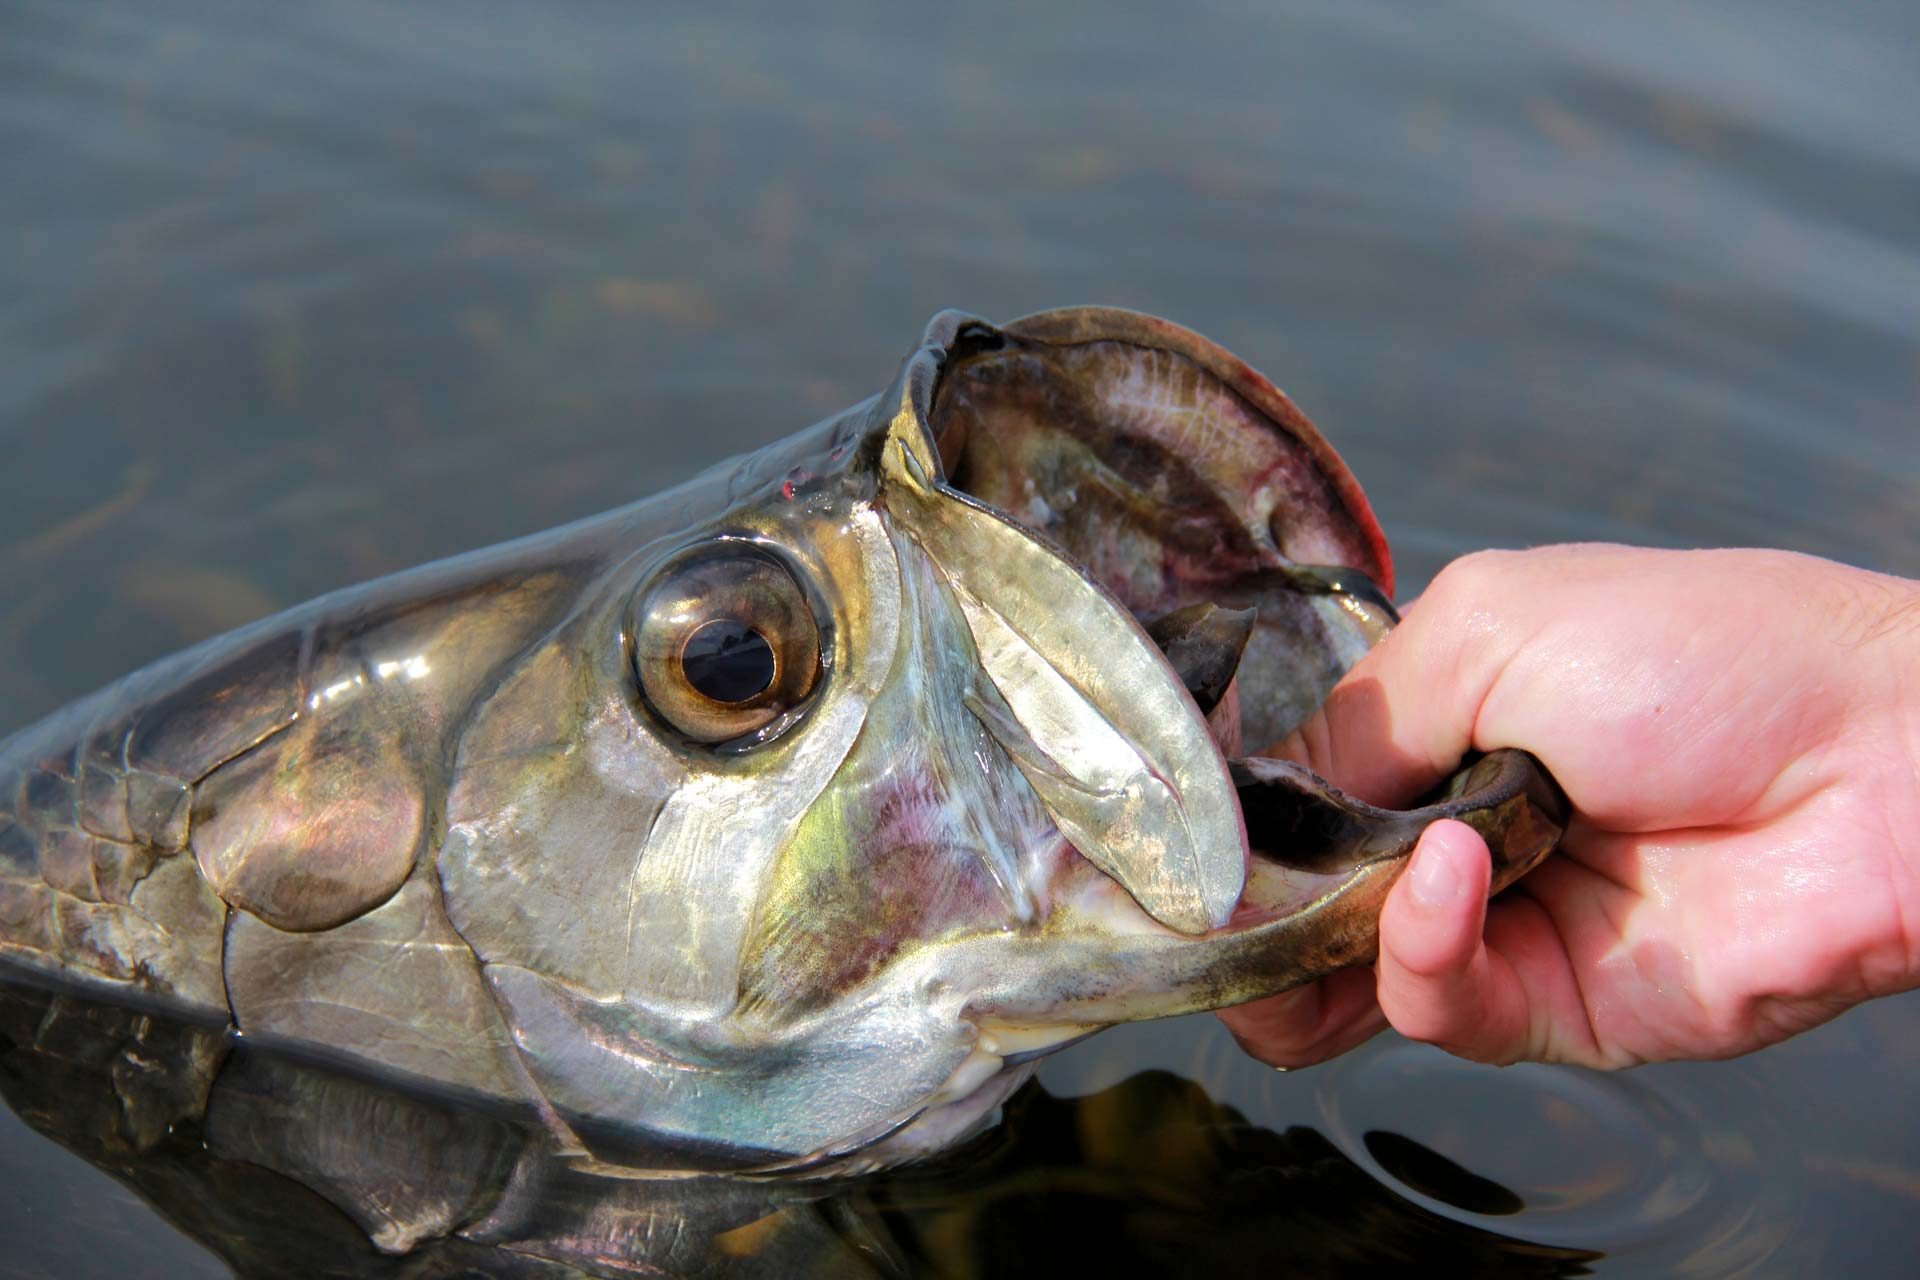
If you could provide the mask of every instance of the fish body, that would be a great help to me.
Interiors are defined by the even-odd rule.
[[[1547,852],[1564,816],[1554,788],[1521,756],[1488,756],[1430,811],[1397,815],[1349,801],[1296,767],[1228,757],[1285,735],[1392,621],[1387,548],[1356,484],[1308,421],[1259,374],[1187,330],[1134,314],[1086,307],[997,326],[943,312],[885,392],[809,430],[646,501],[567,527],[330,595],[147,668],[0,743],[0,958],[26,969],[229,1029],[229,1034],[529,1111],[581,1158],[656,1172],[845,1170],[912,1158],[972,1133],[1045,1052],[1114,1022],[1221,1006],[1282,990],[1371,955],[1378,905],[1424,820],[1444,811],[1483,826],[1506,882]],[[1240,623],[1199,622],[1162,648],[1146,627],[1209,605]]]

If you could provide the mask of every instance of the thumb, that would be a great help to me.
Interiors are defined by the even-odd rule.
[[[1479,834],[1463,823],[1443,820],[1430,825],[1421,837],[1409,867],[1392,889],[1381,915],[1377,997],[1386,1016],[1403,1035],[1440,1046],[1463,1057],[1492,1062],[1513,1062],[1525,1054],[1529,1021],[1524,988],[1505,961],[1492,955],[1483,939],[1489,872],[1488,849]]]

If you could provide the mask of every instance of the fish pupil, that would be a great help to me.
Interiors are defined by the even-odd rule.
[[[719,703],[744,703],[767,689],[772,683],[777,669],[771,645],[761,633],[735,619],[719,619],[703,625],[687,639],[680,662],[690,685],[702,695]]]

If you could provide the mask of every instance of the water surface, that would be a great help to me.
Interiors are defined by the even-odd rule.
[[[1022,5],[871,12],[862,7],[457,4],[15,3],[0,18],[0,548],[0,734],[162,653],[326,589],[620,504],[793,430],[882,386],[933,310],[958,305],[996,319],[1080,301],[1139,307],[1200,329],[1271,375],[1320,423],[1366,486],[1398,555],[1405,595],[1463,550],[1569,539],[1782,546],[1920,577],[1920,130],[1920,21],[1900,7],[1471,5],[1436,23],[1372,4],[1104,6],[1097,17]],[[1089,1195],[1106,1238],[1143,1251],[1212,1233],[1241,1251],[1194,1256],[1349,1275],[1497,1237],[1502,1257],[1605,1275],[1909,1275],[1920,1237],[1920,1105],[1910,1086],[1920,1002],[1872,1005],[1810,1036],[1745,1060],[1599,1076],[1541,1068],[1483,1071],[1389,1039],[1330,1066],[1280,1076],[1241,1058],[1208,1018],[1109,1033],[1049,1064],[1022,1134],[1057,1134],[1051,1106],[1080,1098],[1075,1142],[1022,1138],[973,1185],[903,1183],[887,1218],[915,1268],[966,1276],[1013,1265],[980,1242],[1009,1232],[1034,1270],[1078,1258],[1018,1208]],[[7,1275],[220,1274],[221,1266],[113,1183],[7,1117],[0,1120]],[[1154,1132],[1206,1153],[1216,1179],[1146,1159]],[[1262,1256],[1254,1243],[1306,1233],[1324,1250]],[[1174,1196],[1175,1168],[1220,1191],[1212,1202]]]

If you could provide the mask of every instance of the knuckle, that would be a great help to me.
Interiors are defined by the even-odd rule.
[[[1524,553],[1498,550],[1478,550],[1455,559],[1441,569],[1428,589],[1427,595],[1447,602],[1452,608],[1470,610],[1475,602],[1498,597]]]

